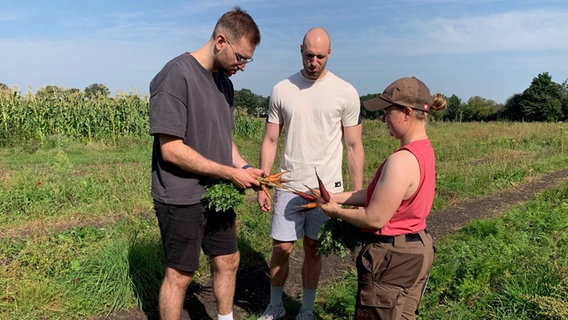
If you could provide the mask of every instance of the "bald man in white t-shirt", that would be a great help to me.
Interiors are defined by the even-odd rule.
[[[260,167],[268,176],[273,165],[280,136],[284,136],[279,171],[288,171],[282,177],[291,181],[287,184],[296,190],[307,191],[306,186],[317,187],[315,168],[329,192],[335,193],[345,190],[342,174],[343,148],[345,143],[347,164],[352,182],[352,190],[362,189],[364,152],[361,136],[360,100],[355,88],[326,69],[326,64],[331,53],[330,38],[326,30],[318,27],[309,30],[304,37],[300,50],[304,69],[275,85],[271,94],[264,138],[261,149]],[[313,308],[322,265],[322,257],[317,254],[318,241],[317,234],[321,227],[329,218],[318,208],[305,211],[301,206],[307,202],[288,190],[277,189],[275,193],[274,208],[266,194],[259,192],[257,199],[261,210],[268,212],[273,209],[271,234],[273,245],[270,267],[271,287],[269,304],[260,320],[280,319],[286,315],[282,300],[283,288],[289,272],[289,258],[296,240],[303,239],[304,257],[302,273],[303,285],[302,307],[296,319],[315,319]]]

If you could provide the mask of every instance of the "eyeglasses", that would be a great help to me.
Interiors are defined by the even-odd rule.
[[[238,64],[240,65],[249,63],[253,61],[253,58],[246,58],[241,55],[235,51],[227,37],[225,37],[226,40],[229,45],[234,53]]]

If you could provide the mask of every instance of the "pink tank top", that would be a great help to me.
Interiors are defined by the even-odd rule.
[[[415,141],[394,151],[397,152],[404,149],[410,151],[418,160],[420,171],[420,178],[419,185],[415,193],[409,198],[402,201],[399,207],[385,226],[376,232],[376,234],[392,236],[419,232],[426,228],[426,218],[429,214],[433,204],[435,189],[435,158],[434,151],[428,139]],[[380,176],[386,159],[376,172],[374,177],[367,188],[366,205],[367,207]]]

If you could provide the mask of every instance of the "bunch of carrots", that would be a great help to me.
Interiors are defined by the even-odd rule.
[[[330,218],[322,227],[318,233],[319,242],[318,247],[318,254],[323,255],[337,254],[342,257],[351,254],[360,243],[358,238],[359,230],[358,228],[340,219],[334,218]],[[277,187],[291,191],[309,202],[301,206],[306,211],[316,208],[319,201],[326,203],[330,201],[330,195],[328,191],[325,187],[316,170],[315,172],[318,183],[319,190],[305,186],[309,192],[304,192],[291,188],[285,184],[290,181],[281,177],[286,171],[260,178],[261,188],[269,199],[272,199],[268,188]]]
[[[305,200],[310,201],[306,204],[302,205],[302,209],[309,210],[317,207],[317,202],[320,201],[326,203],[330,201],[330,195],[324,184],[320,178],[316,169],[315,171],[316,176],[318,183],[319,191],[309,187],[310,186],[304,185],[310,192],[304,192],[296,190],[284,184],[290,181],[283,178],[282,179],[282,175],[289,171],[285,171],[264,177],[259,178],[260,185],[263,191],[270,200],[271,196],[268,188],[275,187],[279,187],[291,191]]]

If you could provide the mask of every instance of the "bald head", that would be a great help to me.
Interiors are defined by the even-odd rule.
[[[330,38],[328,32],[324,29],[320,27],[314,27],[307,31],[303,39],[303,46],[311,45],[324,46],[328,49],[332,48],[331,47],[330,42]]]
[[[303,67],[302,74],[309,79],[316,80],[326,75],[327,73],[326,66],[329,56],[331,53],[329,33],[321,27],[311,28],[305,35],[301,47],[302,60],[304,68]]]

